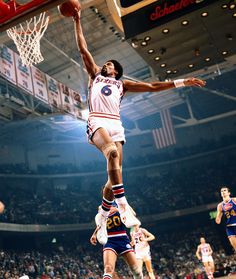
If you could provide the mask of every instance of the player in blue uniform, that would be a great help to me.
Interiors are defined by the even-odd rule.
[[[217,205],[217,215],[215,220],[217,224],[220,224],[223,214],[225,215],[226,219],[226,232],[230,242],[235,251],[236,251],[236,198],[231,198],[230,195],[230,191],[228,187],[221,187],[221,194],[223,201]]]
[[[112,206],[109,213],[107,221],[107,228],[108,240],[103,247],[103,254],[104,270],[103,279],[111,279],[115,271],[115,267],[118,256],[123,256],[123,257],[129,266],[133,275],[135,279],[142,279],[143,277],[142,271],[138,264],[133,250],[130,244],[130,240],[126,232],[126,227],[121,220],[119,211],[116,206]],[[97,241],[97,231],[100,229],[98,224],[94,232],[90,239],[91,244],[96,245]],[[97,217],[100,213],[98,213],[96,217]]]

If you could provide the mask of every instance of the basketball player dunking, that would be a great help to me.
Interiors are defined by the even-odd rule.
[[[215,270],[214,259],[213,261],[212,254],[213,252],[209,243],[206,243],[205,238],[203,237],[200,238],[200,243],[197,248],[196,255],[199,260],[202,260],[203,266],[204,264],[205,271],[207,275],[208,279],[212,279],[214,278],[213,274]]]
[[[145,229],[140,227],[139,225],[135,225],[133,229],[131,233],[130,233],[132,241],[132,245],[134,245],[135,249],[135,255],[139,265],[142,270],[143,264],[144,262],[150,279],[155,279],[155,277],[152,266],[151,257],[150,246],[148,242],[154,240],[155,236]]]
[[[103,247],[103,256],[104,270],[103,279],[108,279],[115,278],[115,267],[118,256],[122,256],[129,266],[135,279],[143,279],[142,269],[138,265],[134,252],[130,244],[130,240],[126,232],[126,227],[121,221],[120,215],[115,203],[112,204],[114,205],[110,208],[109,213],[107,220],[106,227],[107,225],[108,240]],[[90,239],[91,244],[96,245],[97,232],[99,231],[99,223],[97,227]],[[97,224],[98,219],[100,219],[100,211],[95,218]]]
[[[236,199],[235,197],[231,198],[230,195],[230,191],[228,187],[221,187],[221,194],[223,201],[217,205],[217,215],[215,220],[218,225],[219,223],[220,225],[223,214],[225,215],[226,219],[226,232],[229,240],[231,244],[235,251],[236,251]]]
[[[100,229],[97,234],[98,241],[103,245],[107,240],[106,221],[114,197],[117,203],[122,222],[129,228],[140,223],[133,214],[126,199],[124,189],[122,177],[122,150],[125,140],[124,129],[120,120],[120,104],[122,99],[127,91],[136,92],[156,92],[183,86],[196,86],[201,87],[205,85],[205,81],[195,78],[179,79],[179,80],[164,82],[136,82],[128,80],[120,80],[123,74],[123,69],[121,65],[118,61],[109,58],[106,63],[101,67],[97,65],[88,49],[86,41],[84,37],[80,20],[80,16],[81,10],[74,14],[75,32],[77,43],[83,61],[90,78],[89,105],[90,114],[89,112],[87,135],[88,133],[89,142],[95,145],[103,154],[107,161],[107,169],[108,179],[104,188],[100,224]]]

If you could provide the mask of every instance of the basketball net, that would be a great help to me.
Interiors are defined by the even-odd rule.
[[[46,16],[46,12],[42,12],[38,17],[34,16],[34,17],[22,23],[7,30],[8,35],[14,42],[24,65],[30,66],[33,64],[37,64],[44,60],[40,50],[40,40],[44,34],[48,26],[49,20],[49,16]]]

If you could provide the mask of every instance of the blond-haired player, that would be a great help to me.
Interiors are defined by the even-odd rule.
[[[138,225],[137,225],[133,227],[133,229],[130,234],[131,236],[131,244],[134,246],[136,258],[140,267],[142,268],[143,267],[143,263],[145,263],[146,268],[150,279],[155,279],[155,278],[152,266],[151,257],[150,246],[148,242],[154,240],[155,236],[147,230],[144,228],[142,228]]]

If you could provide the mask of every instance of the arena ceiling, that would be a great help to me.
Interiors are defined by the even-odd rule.
[[[234,68],[236,64],[236,31],[235,26],[236,14],[236,8],[229,9],[229,0],[215,1],[204,8],[195,11],[130,38],[126,41],[124,32],[117,25],[114,20],[114,16],[109,9],[107,4],[112,0],[81,0],[82,8],[82,23],[88,46],[98,65],[102,65],[106,60],[111,58],[119,60],[124,67],[125,77],[137,80],[162,80],[194,75],[205,78],[216,75],[221,72]],[[75,42],[73,25],[73,21],[69,18],[63,18],[58,12],[56,8],[50,10],[51,22],[41,42],[42,53],[45,59],[38,67],[43,71],[74,89],[86,92],[87,84],[87,77]],[[154,114],[157,110],[178,105],[185,102],[176,90],[172,95],[167,93],[155,94],[129,95],[124,102],[122,109],[123,115],[133,121]],[[14,50],[16,49],[13,43],[3,31],[0,35],[0,42],[5,44]],[[142,42],[148,37],[152,38],[146,41],[146,45],[142,47]],[[185,26],[181,24],[184,20],[189,22]],[[167,34],[162,33],[164,29],[170,30]],[[206,17],[201,16],[203,12],[208,13]],[[22,0],[18,3],[24,3],[28,1]],[[222,8],[224,4],[228,4],[226,8]],[[145,2],[159,2],[151,0]]]

